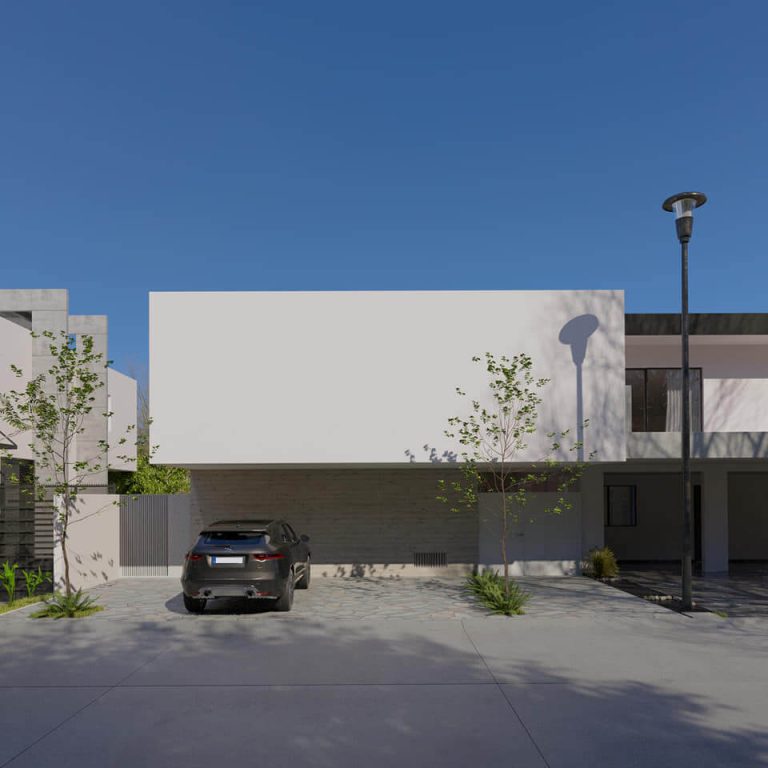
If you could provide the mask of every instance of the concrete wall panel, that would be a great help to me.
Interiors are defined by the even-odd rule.
[[[581,493],[568,493],[567,498],[573,508],[557,513],[550,511],[560,497],[557,493],[531,493],[525,507],[515,509],[508,519],[507,553],[513,575],[561,575],[577,573],[583,555],[581,541]],[[502,511],[501,494],[484,493],[479,495],[479,565],[501,569]]]
[[[119,495],[90,494],[80,497],[71,516],[68,532],[68,548],[70,567],[70,578],[75,588],[86,588],[117,579],[120,575],[119,550]],[[54,578],[57,588],[62,588],[64,568],[60,532],[56,531],[54,557]]]
[[[109,446],[108,455],[110,469],[129,471],[135,471],[136,467],[137,386],[135,380],[111,368],[108,371],[108,407],[112,414],[108,422],[108,442]],[[127,442],[120,446],[120,440],[124,438]]]
[[[0,392],[5,393],[11,390],[23,391],[32,376],[33,367],[32,354],[32,340],[30,331],[4,318],[0,317]],[[0,420],[0,430],[12,439],[19,447],[10,453],[14,458],[25,459],[32,459],[33,455],[29,447],[29,441],[32,436],[27,433],[18,433],[4,421]],[[9,370],[11,365],[19,367],[23,372],[23,376],[19,378]]]
[[[591,420],[585,435],[586,451],[596,450],[600,461],[625,459],[624,328],[623,293],[619,291],[469,292],[227,293],[150,293],[150,379],[153,444],[159,444],[156,462],[201,467],[314,464],[371,465],[452,461],[460,447],[444,435],[448,417],[467,413],[470,405],[456,396],[456,386],[483,400],[487,389],[487,373],[470,359],[489,351],[498,355],[525,352],[533,357],[536,375],[552,379],[543,392],[539,434],[531,439],[524,460],[538,459],[548,451],[547,431],[570,428],[575,437],[580,416]],[[575,455],[563,450],[563,459]]]

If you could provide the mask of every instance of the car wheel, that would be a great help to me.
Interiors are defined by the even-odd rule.
[[[311,567],[310,559],[308,556],[305,566],[302,577],[296,584],[296,589],[300,589],[305,590],[309,588],[311,575],[310,567]]]
[[[191,613],[199,614],[203,613],[207,601],[203,598],[196,598],[190,597],[185,594],[183,597],[184,606],[187,611]]]
[[[274,610],[281,612],[287,612],[291,610],[293,602],[295,584],[293,571],[291,571],[287,580],[285,588],[281,596],[274,602]]]

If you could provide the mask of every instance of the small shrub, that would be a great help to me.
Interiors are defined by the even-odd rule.
[[[77,618],[87,616],[103,610],[102,606],[96,605],[95,597],[83,595],[81,589],[69,596],[62,593],[55,593],[50,599],[46,600],[44,608],[32,614],[32,618]]]
[[[531,596],[519,587],[514,581],[510,581],[508,592],[505,588],[505,583],[502,576],[492,571],[487,571],[482,573],[474,574],[467,577],[467,589],[486,607],[494,613],[509,616],[524,614],[523,607]]]
[[[619,572],[619,568],[613,551],[607,547],[593,549],[588,553],[587,564],[587,569],[590,575],[597,579],[614,578],[618,576]]]
[[[16,572],[19,566],[16,562],[12,564],[8,561],[3,563],[2,570],[0,573],[0,581],[8,596],[8,600],[9,604],[13,603],[16,590]]]
[[[27,597],[33,597],[38,589],[43,583],[52,581],[52,574],[49,572],[43,572],[39,566],[36,571],[22,569],[22,573],[25,579]]]

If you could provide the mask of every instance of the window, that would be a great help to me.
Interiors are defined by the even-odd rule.
[[[282,524],[281,529],[282,533],[283,541],[287,543],[292,543],[295,541],[295,537],[292,532],[290,528],[287,524]]]
[[[200,543],[207,545],[217,545],[264,546],[265,542],[264,535],[257,532],[243,532],[209,531],[203,533],[200,538]]]
[[[650,368],[648,369],[627,369],[625,381],[631,396],[631,431],[636,432],[673,432],[681,430],[682,400],[682,369],[666,368]],[[694,432],[702,430],[702,373],[700,368],[692,368],[690,372],[690,394],[691,428]]]
[[[605,526],[611,527],[632,527],[637,525],[636,490],[636,485],[614,485],[606,487]]]

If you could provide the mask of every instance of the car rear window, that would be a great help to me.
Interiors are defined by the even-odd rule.
[[[200,543],[205,544],[214,544],[218,545],[235,544],[243,546],[261,546],[265,544],[265,536],[263,533],[238,531],[232,532],[220,531],[202,532],[200,539]]]

